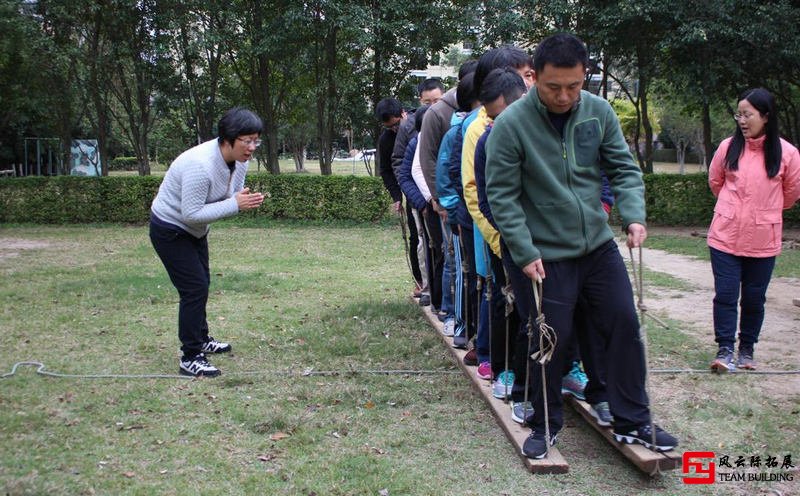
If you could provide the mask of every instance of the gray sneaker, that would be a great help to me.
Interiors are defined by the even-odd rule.
[[[756,364],[753,357],[753,348],[744,346],[739,348],[738,356],[736,365],[738,369],[756,370]]]
[[[718,373],[726,373],[735,371],[735,367],[733,361],[733,349],[724,346],[719,348],[719,350],[715,358],[710,365],[711,370]]]
[[[596,404],[590,405],[590,412],[592,416],[596,419],[598,425],[602,426],[607,427],[611,426],[613,422],[613,417],[611,414],[609,406],[607,402],[600,402]]]
[[[513,421],[519,424],[525,425],[527,421],[533,417],[534,411],[531,402],[512,402],[511,417]]]

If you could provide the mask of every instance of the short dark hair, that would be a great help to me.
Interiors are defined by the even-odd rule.
[[[384,98],[377,103],[375,110],[375,117],[381,122],[385,122],[389,120],[393,117],[401,117],[403,110],[401,103],[396,98]]]
[[[475,74],[474,84],[477,92],[480,92],[483,81],[492,70],[499,68],[501,69],[510,68],[518,69],[527,66],[533,68],[533,61],[530,55],[522,49],[513,45],[504,45],[497,48],[491,49],[483,54],[479,59]]]
[[[491,71],[484,80],[479,95],[479,99],[482,104],[486,104],[494,101],[503,96],[507,105],[518,99],[526,92],[527,88],[525,82],[515,70],[498,68]]]
[[[239,136],[253,134],[261,134],[263,130],[263,123],[260,117],[252,111],[243,107],[234,107],[225,112],[218,122],[218,142],[222,143],[226,140],[231,146]]]
[[[458,79],[461,80],[466,75],[475,71],[478,63],[478,61],[474,59],[469,59],[463,63],[459,68],[458,75]]]
[[[425,114],[430,107],[429,105],[423,105],[416,110],[414,114],[415,121],[414,122],[415,130],[419,133],[421,130],[423,119]]]
[[[533,56],[534,70],[538,73],[544,68],[547,63],[559,68],[572,68],[580,63],[586,70],[589,66],[588,53],[583,41],[574,35],[567,33],[557,33],[546,38],[540,42],[535,51]]]
[[[738,102],[746,100],[763,116],[767,117],[764,131],[765,135],[764,148],[765,168],[769,178],[775,177],[780,169],[782,157],[782,146],[780,141],[778,109],[773,95],[766,88],[755,88],[744,91],[739,97]],[[738,161],[745,147],[745,139],[742,131],[737,121],[736,128],[725,157],[726,167],[731,170],[738,170]]]
[[[463,77],[458,83],[456,93],[456,97],[459,110],[469,112],[471,109],[472,105],[477,99],[473,82],[475,73],[474,72],[470,72]]]
[[[418,86],[418,95],[421,96],[423,92],[429,91],[433,90],[438,89],[444,94],[445,88],[440,78],[428,78],[421,82]]]

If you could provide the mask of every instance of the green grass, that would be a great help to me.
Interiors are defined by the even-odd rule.
[[[536,476],[527,472],[481,399],[477,398],[415,306],[406,301],[411,287],[397,226],[269,222],[249,223],[224,222],[213,227],[210,236],[212,283],[208,312],[212,334],[233,343],[234,354],[212,358],[224,373],[220,378],[192,381],[177,379],[61,379],[40,377],[27,367],[0,382],[0,491],[4,494],[197,494],[376,495],[385,488],[392,495],[462,495],[505,494],[624,495],[751,494],[771,488],[768,483],[724,484],[700,488],[683,485],[678,471],[652,478],[637,471],[569,409],[558,447],[571,465],[569,476]],[[92,226],[54,227],[0,227],[0,292],[1,372],[22,360],[39,360],[53,371],[76,374],[176,374],[179,354],[175,328],[177,296],[148,241],[145,227]],[[658,422],[680,436],[683,448],[745,455],[780,456],[799,453],[798,416],[800,396],[770,397],[760,389],[758,376],[652,375],[651,393]],[[675,325],[668,331],[649,328],[650,356],[653,367],[696,368],[710,360],[706,347]],[[358,374],[358,370],[429,370],[427,374]],[[12,239],[44,244],[36,249],[10,248]],[[341,372],[337,375],[301,375],[306,370]]]
[[[709,249],[705,238],[694,236],[670,235],[657,235],[649,235],[646,242],[646,247],[667,251],[673,253],[691,256],[706,261],[710,260]],[[800,277],[800,250],[794,249],[784,249],[781,254],[777,257],[773,277]]]

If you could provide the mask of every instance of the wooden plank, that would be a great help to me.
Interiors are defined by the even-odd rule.
[[[590,412],[590,407],[586,402],[578,400],[571,395],[565,395],[565,401],[569,404],[616,449],[643,472],[653,475],[660,471],[672,470],[681,466],[681,455],[673,450],[665,452],[658,452],[651,450],[640,444],[627,444],[617,442],[613,436],[612,428],[599,426]]]
[[[543,474],[561,474],[569,472],[569,466],[556,447],[550,447],[548,456],[539,460],[527,458],[522,452],[522,447],[524,442],[530,434],[530,428],[524,427],[513,421],[510,414],[510,403],[493,397],[491,389],[491,382],[477,378],[477,367],[465,365],[463,361],[466,350],[457,349],[453,347],[453,338],[442,335],[443,323],[431,312],[430,307],[422,307],[425,317],[441,338],[454,359],[469,380],[475,390],[486,402],[500,426],[503,430],[527,469],[532,473]],[[416,304],[418,300],[412,298],[412,302]]]

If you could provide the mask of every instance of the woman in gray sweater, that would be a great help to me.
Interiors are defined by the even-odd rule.
[[[231,344],[218,341],[209,335],[206,313],[210,278],[207,236],[211,222],[260,206],[263,201],[262,193],[251,193],[244,185],[248,162],[261,142],[260,137],[263,127],[261,119],[250,110],[238,107],[228,110],[218,122],[218,137],[185,151],[171,163],[151,207],[150,236],[153,245],[180,297],[178,321],[178,332],[183,355],[180,361],[179,373],[192,376],[218,376],[221,372],[206,360],[205,353],[223,353],[231,350]]]

